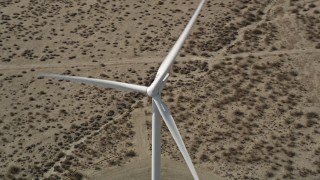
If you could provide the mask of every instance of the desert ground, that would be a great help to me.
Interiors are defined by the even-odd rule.
[[[132,0],[0,0],[0,179],[150,179],[151,163],[151,99],[143,94],[122,92],[71,82],[39,77],[40,73],[52,73],[99,78],[150,86],[160,64],[178,37],[200,1],[196,0],[158,0],[154,1]],[[292,179],[320,180],[320,0],[208,0],[177,59],[162,95],[170,109],[201,179]],[[192,179],[180,152],[164,123],[162,123],[162,179]]]

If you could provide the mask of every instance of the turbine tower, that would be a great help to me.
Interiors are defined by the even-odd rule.
[[[161,122],[160,115],[163,119],[184,158],[187,165],[194,179],[198,180],[199,178],[193,164],[188,152],[183,141],[172,116],[168,108],[161,99],[161,92],[165,85],[169,76],[170,71],[176,57],[183,45],[183,44],[189,33],[206,0],[201,0],[201,1],[189,22],[183,31],[179,38],[170,51],[162,63],[153,82],[149,87],[113,81],[98,79],[82,77],[51,74],[42,74],[41,77],[49,77],[63,80],[67,80],[79,82],[98,86],[108,88],[124,91],[145,93],[152,98],[152,111],[153,109],[152,118],[152,171],[151,175],[153,180],[160,180],[161,154],[161,146],[160,142],[161,138]]]

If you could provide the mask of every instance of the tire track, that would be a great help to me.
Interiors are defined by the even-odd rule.
[[[54,171],[54,167],[56,166],[60,166],[61,168],[61,164],[65,161],[67,156],[70,155],[72,155],[74,150],[77,145],[82,143],[84,142],[90,137],[94,136],[95,133],[100,133],[101,130],[105,128],[109,125],[115,121],[120,119],[124,116],[126,112],[122,114],[120,114],[113,120],[103,125],[97,130],[91,132],[90,134],[86,135],[77,141],[71,143],[68,149],[68,150],[61,151],[65,154],[65,156],[61,158],[57,161],[54,164],[43,176],[43,178],[47,178],[53,175],[57,174],[58,173]],[[132,104],[130,108],[132,110],[134,106],[136,106],[138,102],[137,102],[133,104]],[[103,161],[104,160],[100,160],[99,162]]]
[[[201,59],[210,61],[215,60],[225,59],[223,58],[229,57],[233,58],[237,56],[247,56],[251,55],[256,56],[269,56],[283,54],[299,54],[316,53],[320,53],[320,49],[293,49],[291,50],[267,51],[251,52],[238,53],[236,54],[226,55],[222,53],[217,53],[217,56],[208,58],[202,57],[190,56],[192,57],[186,57],[182,58],[178,57],[179,61],[197,60]],[[43,65],[37,64],[39,65],[9,65],[1,66],[0,69],[1,72],[7,71],[24,70],[33,68],[34,69],[38,71],[44,70],[65,68],[74,67],[97,67],[101,65],[99,64],[89,63],[85,63],[81,62],[83,63],[74,63],[66,65],[64,64],[53,64],[49,65],[47,64]],[[142,64],[147,63],[152,64],[161,63],[162,58],[157,60],[141,59],[134,61],[135,60],[115,61],[111,61],[104,63],[104,65],[109,66],[125,65],[136,64]]]
[[[245,31],[249,29],[252,29],[257,26],[257,25],[262,23],[266,21],[268,13],[272,7],[274,3],[274,0],[269,0],[268,4],[263,10],[263,14],[260,21],[256,22],[253,23],[244,27],[239,29],[238,31],[238,35],[236,39],[232,41],[229,45],[227,45],[219,51],[218,52],[222,53],[226,53],[230,47],[233,47],[237,42],[241,41]]]
[[[26,70],[33,69],[37,70],[46,69],[57,69],[61,68],[80,67],[97,67],[101,66],[101,63],[97,64],[98,63],[93,63],[82,62],[78,63],[74,63],[62,64],[63,63],[55,64],[30,64],[20,65],[16,64],[6,65],[1,65],[0,67],[0,71],[20,70]],[[158,58],[157,59],[159,60],[155,60],[156,58],[151,59],[153,60],[148,59],[130,60],[121,60],[115,61],[117,60],[105,62],[103,64],[106,66],[111,65],[109,66],[119,65],[136,64],[151,63],[160,63],[162,59]]]

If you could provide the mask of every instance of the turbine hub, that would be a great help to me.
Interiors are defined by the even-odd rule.
[[[154,97],[160,94],[159,89],[158,87],[152,84],[150,85],[152,86],[147,87],[147,95],[151,97]]]

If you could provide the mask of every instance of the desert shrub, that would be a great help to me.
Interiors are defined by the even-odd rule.
[[[311,119],[308,119],[306,123],[307,128],[308,127],[311,127],[316,124],[319,124],[317,122]]]
[[[291,151],[285,151],[285,154],[289,157],[293,157],[297,154],[295,152]]]
[[[277,50],[278,49],[274,46],[272,46],[270,50],[273,51]]]
[[[71,180],[79,180],[83,179],[83,174],[82,174],[79,172],[74,172],[69,175],[69,176]]]
[[[209,159],[209,158],[206,154],[202,154],[200,157],[200,160],[204,162],[208,161]]]
[[[170,99],[169,97],[167,101],[170,102],[174,102],[174,99],[170,97]]]
[[[260,29],[256,29],[252,31],[254,32],[253,33],[257,35],[261,35],[263,33]]]
[[[132,150],[131,150],[127,152],[126,155],[128,157],[133,157],[137,156],[136,152]]]
[[[310,120],[311,119],[318,118],[319,117],[317,113],[313,112],[308,112],[306,115],[306,117]]]
[[[47,93],[45,91],[41,91],[37,94],[41,95],[45,95]]]
[[[20,168],[14,165],[13,165],[9,167],[8,172],[9,174],[16,175],[20,173]]]
[[[100,76],[104,78],[109,78],[109,76],[103,73],[101,73]]]
[[[59,166],[54,166],[54,171],[61,173],[63,172],[63,169]]]
[[[112,116],[116,113],[112,110],[110,110],[107,114],[107,116]]]
[[[118,165],[119,165],[120,162],[118,161],[113,160],[110,160],[108,161],[109,165],[113,166]]]
[[[309,8],[315,8],[316,6],[316,5],[312,3],[313,4],[309,4]]]
[[[243,116],[245,114],[239,110],[235,110],[237,111],[234,111],[234,115],[237,116]]]
[[[186,55],[184,53],[180,53],[179,57],[180,56],[181,57],[185,57]]]
[[[299,11],[299,9],[295,9],[297,8],[294,9],[290,12],[294,13],[298,13]]]
[[[297,123],[295,126],[296,129],[300,129],[304,127],[301,123]]]
[[[213,64],[213,69],[218,70],[218,69],[222,69],[224,67],[220,66],[222,65],[216,64],[214,66]]]
[[[272,172],[267,172],[266,176],[269,178],[271,178],[275,176],[276,175]]]
[[[294,170],[294,167],[290,165],[289,165],[285,167],[286,170],[290,172]]]
[[[59,113],[60,111],[60,114],[64,114],[64,115],[68,114],[67,110],[63,109],[60,109]]]
[[[58,158],[61,158],[65,156],[65,153],[63,152],[61,152],[58,154]]]

